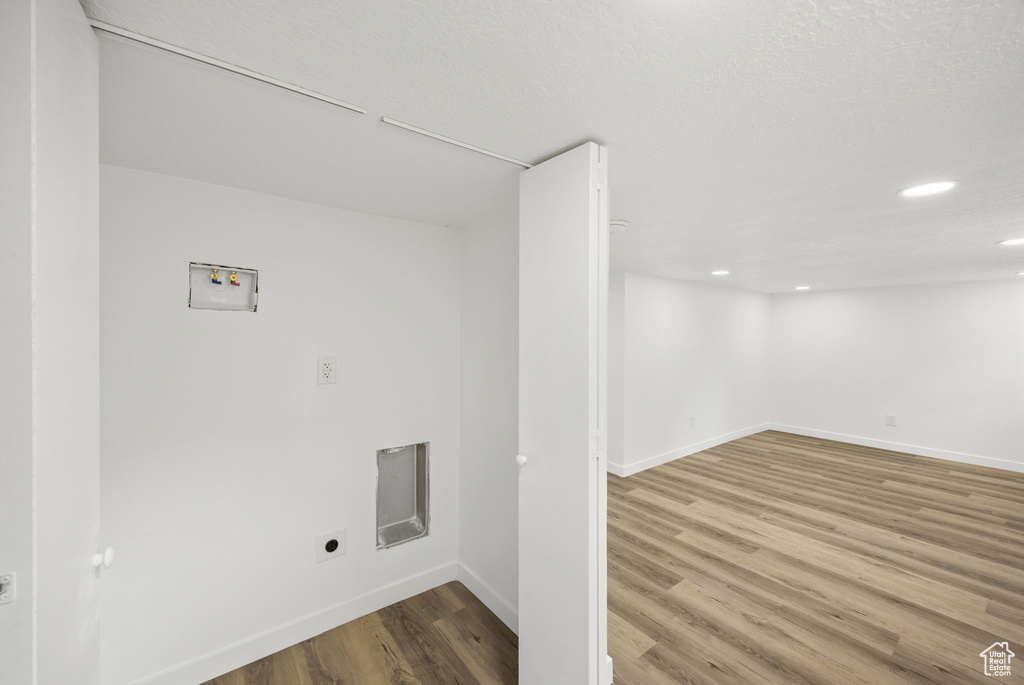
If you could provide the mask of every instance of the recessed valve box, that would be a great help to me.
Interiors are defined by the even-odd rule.
[[[258,290],[258,270],[252,269],[202,263],[189,263],[189,307],[196,309],[255,312],[257,308]]]

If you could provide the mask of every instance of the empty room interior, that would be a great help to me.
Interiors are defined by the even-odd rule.
[[[1024,558],[1024,4],[1017,0],[962,4],[946,0],[421,2],[241,0],[4,0],[0,5],[0,388],[0,682],[4,685],[960,685],[1024,679]]]

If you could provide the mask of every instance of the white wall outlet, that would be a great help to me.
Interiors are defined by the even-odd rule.
[[[896,427],[896,416],[891,414],[886,414],[885,418],[885,422],[886,426],[891,427]]]
[[[346,538],[346,529],[341,529],[336,531],[318,536],[316,539],[316,563],[320,563],[346,554],[347,545]]]
[[[692,416],[689,419],[689,426],[691,429],[695,428],[696,421],[696,417]]]
[[[16,577],[14,572],[0,573],[0,605],[8,604],[14,601],[16,594]]]
[[[318,357],[317,368],[317,384],[336,384],[337,361],[335,356],[324,356]]]

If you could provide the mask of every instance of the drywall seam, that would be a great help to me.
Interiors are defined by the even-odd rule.
[[[717,436],[709,439],[624,465],[608,463],[608,472],[620,477],[628,477],[640,472],[740,438],[762,432],[771,428],[771,424],[764,423]]]
[[[473,570],[460,561],[458,565],[457,579],[461,582],[503,622],[518,636],[518,610],[477,575]]]
[[[334,605],[214,651],[195,659],[134,682],[132,685],[191,685],[206,681],[390,605],[457,579],[458,571],[456,562],[450,562]]]
[[[770,423],[766,429],[805,436],[818,438],[921,456],[1024,473],[1024,462],[1013,461],[956,452],[934,448],[882,440],[789,425]]]

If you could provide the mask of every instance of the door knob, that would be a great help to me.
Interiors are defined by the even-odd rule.
[[[527,462],[527,458],[521,454],[516,455],[516,463],[520,468],[524,466]]]
[[[103,552],[98,552],[93,555],[92,560],[93,566],[98,569],[101,565],[105,568],[110,568],[114,560],[114,551],[111,547],[107,547]]]

